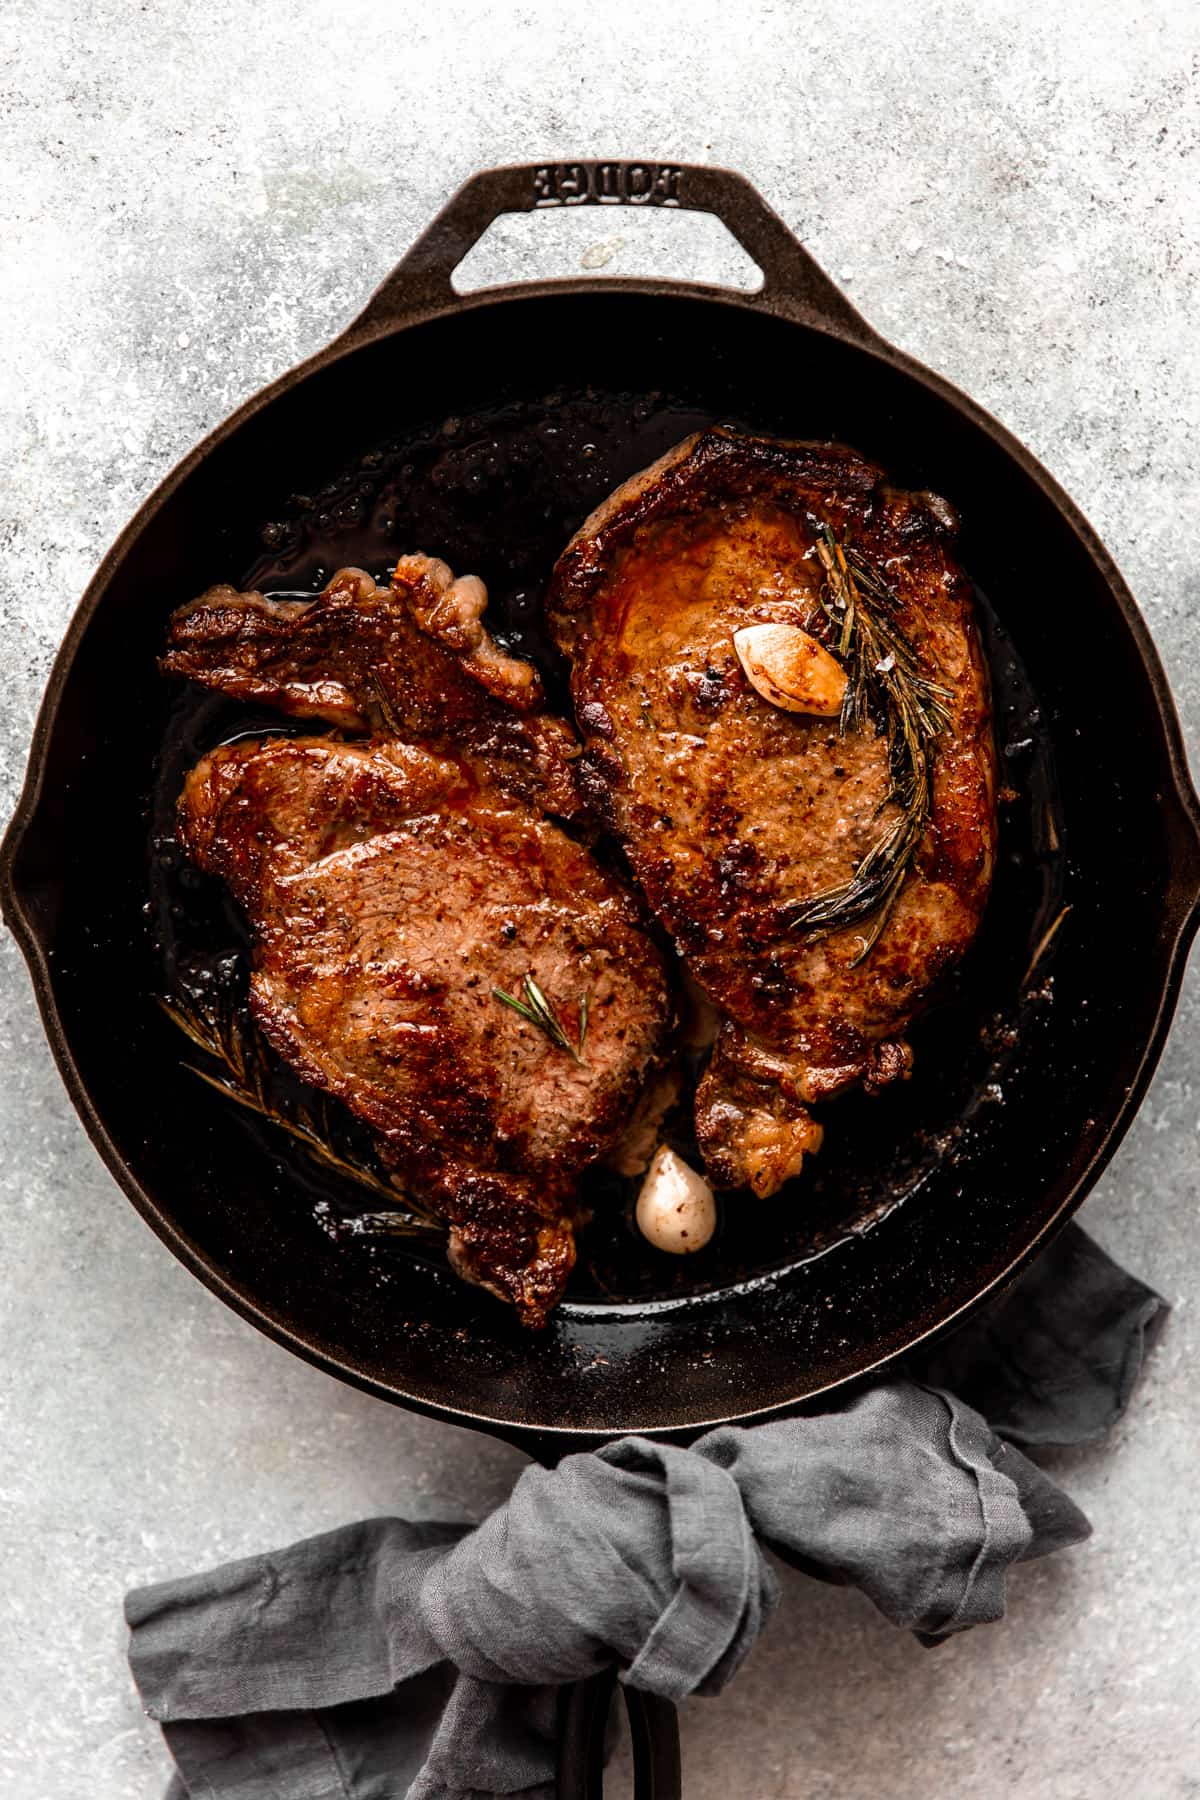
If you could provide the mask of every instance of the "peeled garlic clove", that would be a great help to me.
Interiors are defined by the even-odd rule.
[[[639,1229],[648,1242],[657,1249],[673,1254],[687,1254],[703,1248],[712,1238],[717,1222],[716,1202],[710,1184],[665,1144],[657,1150],[648,1169],[637,1199],[636,1218]]]
[[[847,681],[846,673],[832,655],[817,640],[798,627],[777,622],[746,627],[733,634],[733,646],[749,682],[764,699],[783,710],[832,717],[840,712]]]

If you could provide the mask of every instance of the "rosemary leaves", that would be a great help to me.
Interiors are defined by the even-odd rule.
[[[388,1213],[364,1214],[360,1224],[364,1230],[387,1230],[388,1234],[443,1233],[444,1225],[415,1205],[399,1187],[348,1150],[337,1146],[333,1127],[321,1096],[314,1094],[312,1102],[285,1099],[270,1089],[262,1046],[255,1031],[227,999],[209,1007],[187,1007],[159,998],[161,1009],[198,1049],[221,1066],[221,1073],[213,1073],[189,1063],[185,1066],[208,1086],[287,1133],[316,1163],[390,1201]],[[386,1227],[373,1222],[386,1219]]]
[[[523,983],[524,1000],[520,999],[498,988],[492,988],[493,998],[514,1011],[541,1032],[556,1047],[570,1055],[577,1064],[586,1066],[584,1058],[589,1022],[589,995],[585,992],[578,1003],[578,1029],[576,1042],[572,1042],[554,1006],[545,995],[531,974],[526,974]]]
[[[1061,907],[1051,924],[1043,933],[1036,945],[1022,981],[1022,989],[1027,988],[1033,975],[1049,949],[1066,918],[1073,908],[1068,904]]]
[[[890,786],[880,808],[894,802],[901,815],[885,827],[859,862],[849,880],[798,903],[788,927],[817,937],[871,920],[851,968],[862,962],[878,940],[929,822],[932,806],[933,740],[948,725],[950,690],[930,678],[896,619],[897,598],[873,571],[836,539],[827,525],[816,546],[825,576],[820,602],[834,632],[832,648],[844,664],[848,678],[839,721],[840,733],[881,723],[888,742]]]

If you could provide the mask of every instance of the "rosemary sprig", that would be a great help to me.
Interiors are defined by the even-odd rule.
[[[441,1232],[444,1228],[433,1216],[422,1211],[397,1186],[351,1154],[335,1146],[331,1121],[323,1102],[284,1101],[269,1092],[260,1044],[233,1007],[188,1010],[159,997],[160,1008],[194,1045],[223,1066],[224,1074],[215,1074],[188,1062],[187,1069],[210,1087],[288,1134],[315,1162],[389,1200],[389,1232]],[[363,1219],[371,1222],[386,1215],[369,1213]]]
[[[585,991],[579,1003],[579,1022],[577,1042],[572,1043],[554,1006],[545,995],[531,974],[527,974],[523,980],[524,1001],[498,988],[492,988],[492,997],[517,1013],[545,1035],[551,1043],[571,1056],[578,1065],[586,1066],[584,1058],[589,1020],[589,996]]]
[[[376,693],[377,702],[386,728],[393,738],[402,736],[398,719],[386,689],[377,671],[373,669],[370,673],[370,679]]]
[[[1043,933],[1034,950],[1022,982],[1022,988],[1027,987],[1034,973],[1049,949],[1058,932],[1073,908],[1068,904],[1062,907],[1047,930]]]
[[[894,802],[901,815],[884,829],[859,862],[849,880],[820,892],[797,907],[788,927],[819,937],[868,919],[872,921],[851,968],[862,962],[878,940],[929,822],[932,807],[933,739],[948,725],[951,690],[931,679],[896,620],[897,598],[868,566],[840,543],[827,525],[815,546],[826,577],[820,604],[836,633],[833,648],[846,666],[848,679],[839,722],[840,734],[875,723],[887,733],[891,785],[878,810]]]

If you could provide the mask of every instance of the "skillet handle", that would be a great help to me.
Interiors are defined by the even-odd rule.
[[[558,1702],[556,1800],[602,1800],[604,1785],[604,1753],[605,1731],[616,1683],[615,1670],[608,1670],[562,1689]],[[633,1754],[635,1800],[680,1800],[682,1791],[678,1724],[674,1706],[667,1700],[627,1687],[622,1688],[630,1726]]]
[[[736,294],[738,301],[756,310],[778,314],[868,346],[882,342],[746,177],[720,167],[656,162],[581,161],[566,163],[512,165],[479,172],[464,184],[418,238],[345,333],[343,341],[365,339],[397,325],[463,304],[450,282],[454,269],[499,215],[580,205],[665,207],[708,212],[719,219],[763,272],[763,287],[753,294]]]

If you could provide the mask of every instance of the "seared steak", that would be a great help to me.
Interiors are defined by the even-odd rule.
[[[572,668],[572,694],[586,746],[577,774],[588,800],[624,841],[635,877],[697,979],[724,1014],[695,1108],[699,1141],[717,1183],[771,1193],[821,1140],[808,1106],[860,1083],[872,1090],[910,1070],[904,1027],[973,937],[987,897],[994,849],[994,760],[987,676],[972,613],[972,587],[953,559],[953,523],[943,502],[889,489],[879,469],[846,448],[756,439],[714,429],[689,439],[615,492],[583,525],[557,563],[547,606],[553,631]],[[873,616],[896,648],[861,670],[841,719],[780,709],[751,685],[734,648],[733,634],[758,623],[797,627],[850,665]],[[883,865],[895,876],[874,908],[868,904]],[[893,862],[908,830],[915,854]]]
[[[672,1007],[660,955],[642,929],[638,903],[577,843],[520,795],[556,796],[570,735],[533,711],[503,717],[506,691],[532,709],[537,679],[483,638],[446,650],[419,625],[411,637],[411,591],[381,591],[356,571],[343,572],[315,602],[281,607],[222,589],[176,618],[166,665],[236,694],[249,694],[361,729],[383,725],[375,706],[425,745],[388,738],[350,744],[331,737],[278,737],[217,748],[189,773],[179,807],[180,838],[194,861],[226,881],[255,928],[250,1008],[274,1049],[308,1082],[341,1100],[374,1129],[384,1159],[414,1196],[436,1206],[451,1224],[451,1257],[460,1271],[510,1299],[525,1324],[540,1325],[560,1295],[574,1256],[577,1175],[620,1137],[669,1026]],[[522,996],[528,976],[551,1004],[571,1048],[563,1048],[495,995]]]
[[[455,580],[445,563],[420,555],[401,557],[389,587],[380,587],[360,569],[343,568],[313,600],[277,600],[219,585],[175,613],[162,668],[246,700],[269,704],[297,717],[323,721],[350,732],[398,736],[451,752],[480,770],[492,786],[565,817],[579,806],[569,760],[579,750],[574,734],[563,721],[542,711],[542,683],[534,666],[500,651],[480,622],[488,597],[483,583],[471,575]]]

